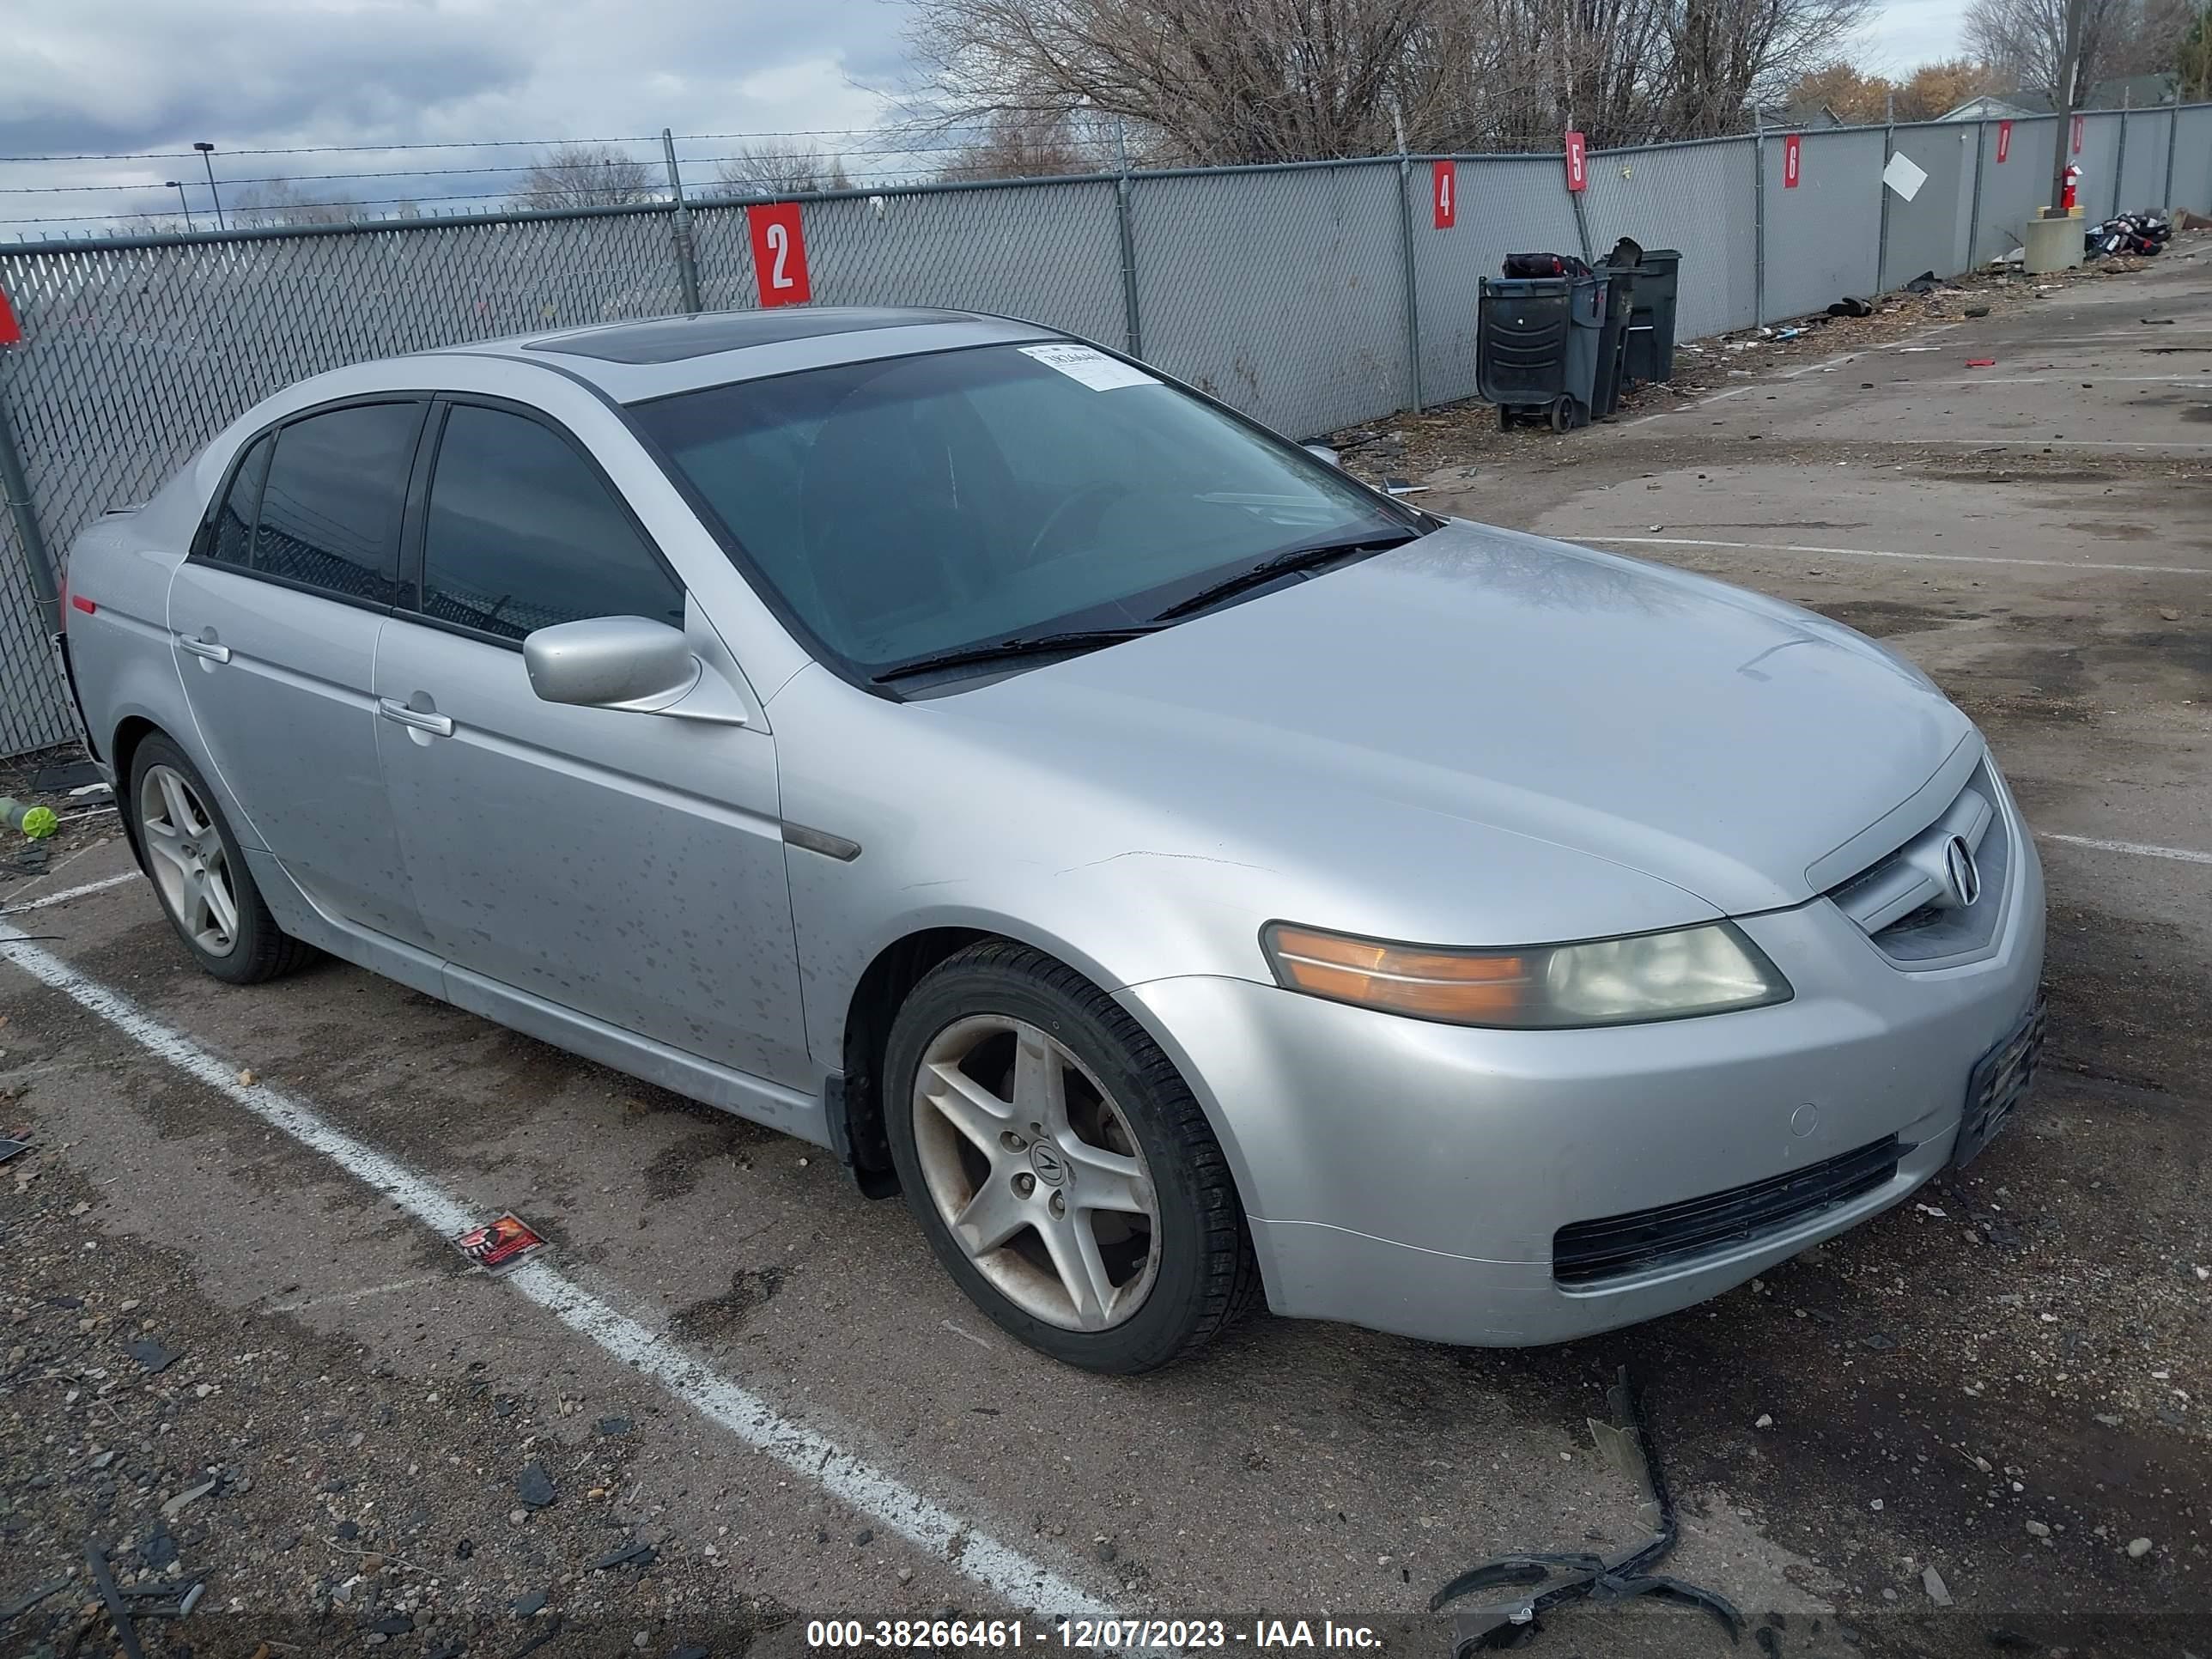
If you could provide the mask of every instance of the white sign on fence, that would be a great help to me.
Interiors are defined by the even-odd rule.
[[[1909,204],[1928,178],[1927,173],[1899,150],[1892,155],[1882,173],[1883,183]]]

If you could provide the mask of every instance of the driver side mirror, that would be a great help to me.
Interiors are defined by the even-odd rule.
[[[680,631],[666,623],[637,617],[607,617],[585,619],[537,629],[524,638],[523,653],[526,672],[535,696],[544,702],[612,709],[659,713],[683,699],[697,685],[705,670]]]

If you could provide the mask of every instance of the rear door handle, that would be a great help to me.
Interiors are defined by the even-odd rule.
[[[449,716],[417,710],[389,697],[380,697],[377,704],[380,715],[398,724],[435,736],[451,737],[454,730],[454,723]]]
[[[179,635],[177,641],[179,647],[187,652],[217,663],[228,663],[231,659],[232,653],[229,647],[213,641]]]

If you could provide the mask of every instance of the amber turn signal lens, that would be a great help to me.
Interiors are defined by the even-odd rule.
[[[1530,965],[1522,956],[1434,952],[1286,926],[1271,928],[1267,943],[1279,975],[1289,988],[1320,996],[1425,1018],[1501,1024],[1524,1003],[1532,986]]]

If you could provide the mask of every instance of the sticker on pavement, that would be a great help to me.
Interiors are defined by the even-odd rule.
[[[1072,343],[1055,343],[1018,348],[1024,354],[1093,389],[1101,391],[1158,383],[1155,378],[1138,368],[1109,356],[1088,346]]]

